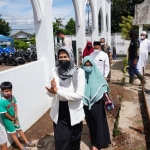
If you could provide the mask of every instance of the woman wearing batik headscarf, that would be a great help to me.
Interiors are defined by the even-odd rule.
[[[82,58],[86,57],[84,56],[89,56],[93,51],[94,53],[94,49],[92,45],[92,42],[88,41],[82,55]]]
[[[82,99],[84,94],[85,80],[85,75],[84,70],[83,70],[75,65],[72,50],[68,47],[64,46],[63,45],[58,52],[58,57],[59,65],[53,69],[52,68],[50,86],[46,87],[47,90],[50,96],[54,97],[52,103],[50,115],[53,121],[54,132],[55,144],[55,149],[58,150],[80,150],[80,144],[82,128],[82,121],[84,120],[85,116],[83,108],[83,103]]]
[[[111,142],[110,143],[110,138],[107,120],[105,112],[103,97],[104,94],[109,92],[109,88],[107,83],[105,79],[99,70],[94,62],[93,58],[90,56],[88,56],[83,59],[83,68],[85,72],[85,80],[86,78],[85,86],[85,90],[83,99],[84,105],[84,109],[86,117],[86,121],[88,125],[91,139],[92,149],[93,150],[98,150],[105,147],[109,147],[108,146]]]

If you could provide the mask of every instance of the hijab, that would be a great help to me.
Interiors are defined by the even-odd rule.
[[[109,88],[107,83],[105,79],[97,67],[92,57],[90,56],[86,56],[83,60],[83,66],[87,61],[91,62],[92,66],[92,71],[89,73],[85,72],[86,83],[85,84],[85,90],[83,99],[82,99],[85,105],[89,107],[90,110],[92,106],[92,105],[98,101],[102,98],[104,93],[109,92]],[[81,67],[84,68],[84,66]],[[88,83],[87,81],[88,79]]]
[[[85,56],[89,56],[94,50],[93,45],[92,47],[92,42],[88,41],[84,50],[83,53],[82,57],[84,58]],[[88,47],[88,45],[91,45],[91,47]]]
[[[73,74],[77,71],[78,67],[75,65],[74,56],[73,52],[71,48],[66,46],[64,46],[60,48],[58,52],[58,60],[59,58],[59,54],[61,51],[65,51],[68,55],[70,59],[70,65],[69,67],[65,69],[63,68],[58,64],[58,73],[60,80],[60,85],[64,86],[70,84],[71,84],[71,80],[73,76]]]

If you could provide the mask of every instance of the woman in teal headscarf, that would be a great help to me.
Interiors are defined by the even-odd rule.
[[[84,97],[83,97],[85,116],[86,114],[86,121],[89,128],[90,136],[91,138],[92,150],[98,150],[105,147],[108,147],[108,144],[111,144],[110,140],[110,136],[108,126],[105,110],[104,105],[103,97],[104,93],[108,93],[109,92],[109,88],[107,83],[105,79],[99,70],[94,62],[93,58],[90,56],[88,56],[83,59],[83,64],[82,68],[84,69],[85,73],[85,80],[86,78]]]

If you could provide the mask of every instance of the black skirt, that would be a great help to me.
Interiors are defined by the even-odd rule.
[[[106,115],[103,101],[102,99],[100,100],[94,104],[92,106],[90,111],[87,106],[84,106],[84,111],[85,111],[87,126],[88,124],[91,139],[91,143],[93,147],[94,146],[98,149],[99,149],[103,148],[108,147],[109,144],[111,144],[109,131]]]
[[[80,150],[80,145],[82,129],[82,122],[73,126],[71,126],[70,116],[68,104],[68,101],[59,101],[59,115],[57,124],[53,123],[54,129],[55,146],[55,150]]]

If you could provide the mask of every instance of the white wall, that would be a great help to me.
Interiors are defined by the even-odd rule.
[[[45,86],[48,85],[48,78],[49,74],[46,71],[45,64],[46,64],[45,60],[42,60],[34,62],[28,64],[3,71],[0,72],[0,83],[5,81],[9,81],[12,82],[13,86],[13,93],[16,98],[18,103],[19,113],[19,118],[22,129],[25,131],[31,126],[50,108],[51,104],[51,99],[47,96]],[[8,137],[8,147],[12,141],[9,134],[8,136],[3,126],[0,124],[1,128],[2,127],[6,137]]]
[[[115,34],[111,34],[111,47],[112,49],[114,45],[116,48],[117,55],[118,54],[127,54],[127,52],[130,42],[130,40],[125,40],[121,38],[121,34],[119,33],[113,33]]]

